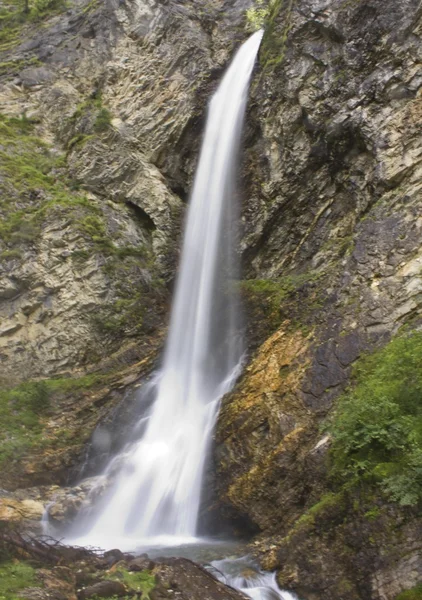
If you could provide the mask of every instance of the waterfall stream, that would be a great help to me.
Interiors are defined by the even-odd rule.
[[[230,390],[240,372],[243,350],[235,281],[238,274],[235,248],[237,213],[234,189],[238,153],[251,75],[263,34],[261,30],[250,37],[239,49],[209,105],[207,124],[188,212],[180,267],[162,368],[144,388],[144,394],[154,395],[155,399],[148,414],[143,416],[135,441],[128,442],[123,451],[111,461],[100,481],[113,481],[108,491],[86,516],[78,518],[68,541],[75,544],[129,550],[173,551],[178,555],[196,543],[199,547],[208,541],[197,537],[197,524],[200,505],[202,477],[221,397]],[[274,575],[249,568],[254,575],[250,580],[244,575],[232,574],[233,567],[245,565],[245,559],[215,561],[212,565],[216,576],[255,599],[268,600],[275,598],[293,600],[293,596],[278,589]]]

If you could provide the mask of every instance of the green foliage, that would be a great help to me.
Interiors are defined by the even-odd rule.
[[[44,412],[48,409],[49,399],[47,389],[43,383],[24,383],[16,388],[0,392],[0,404],[2,416],[0,430],[0,464],[10,460],[19,459],[26,450],[39,442],[42,429],[41,418]]]
[[[101,107],[98,112],[93,127],[95,132],[100,133],[106,131],[110,127],[112,118],[111,114],[105,107]]]
[[[27,587],[32,587],[39,586],[35,576],[36,572],[30,565],[22,562],[7,562],[0,564],[0,600],[19,600],[18,592]]]
[[[0,412],[2,416],[0,424],[0,467],[4,467],[7,462],[18,460],[30,449],[43,447],[46,442],[42,437],[44,418],[50,414],[51,398],[54,395],[66,394],[91,387],[100,381],[100,375],[88,375],[77,379],[54,379],[23,383],[13,389],[0,389]]]
[[[253,279],[240,282],[240,291],[247,301],[254,303],[258,303],[264,310],[269,320],[276,328],[280,323],[281,307],[282,303],[298,289],[307,282],[314,279],[310,274],[301,274],[299,275],[290,275],[276,279]]]
[[[270,13],[270,6],[275,2],[268,2],[268,0],[256,0],[256,5],[246,10],[247,30],[253,32],[257,31],[265,27],[265,25]]]
[[[396,596],[395,600],[422,600],[422,583],[409,590],[407,590],[401,593],[397,596]]]
[[[0,7],[0,52],[7,50],[19,43],[26,27],[32,27],[39,23],[42,25],[42,21],[51,16],[58,14],[68,7],[66,0],[5,0]]]
[[[112,115],[110,111],[102,105],[102,96],[99,90],[94,95],[87,100],[79,104],[68,123],[72,126],[72,136],[67,145],[68,151],[77,146],[81,146],[97,135],[105,132],[111,127]],[[80,130],[80,122],[81,118],[83,123],[83,131]]]
[[[31,66],[37,66],[43,64],[37,58],[33,57],[28,59],[17,59],[0,63],[0,76],[5,74],[12,75],[16,75],[22,70]]]
[[[343,492],[337,493],[328,492],[322,496],[320,500],[306,511],[295,523],[292,533],[295,533],[302,529],[307,529],[314,526],[315,523],[326,513],[338,506],[343,504]]]
[[[83,236],[92,243],[97,251],[110,252],[112,244],[107,235],[100,209],[75,189],[73,183],[67,180],[64,158],[51,150],[46,143],[34,135],[34,124],[24,116],[20,118],[8,118],[0,114],[0,239],[7,247],[2,251],[0,258],[4,260],[13,256],[18,257],[15,246],[35,243],[40,233],[43,222],[54,212],[71,217]]]
[[[269,10],[264,23],[265,31],[261,47],[260,56],[260,62],[264,68],[273,68],[282,62],[284,57],[288,35],[291,28],[292,14],[294,5],[296,0],[272,0],[269,5]],[[281,24],[277,23],[281,20]],[[279,18],[282,14],[282,19]]]
[[[376,482],[391,499],[406,507],[418,504],[422,498],[422,332],[395,338],[383,349],[360,360],[354,372],[355,387],[341,397],[329,427],[333,437],[331,453],[331,472],[340,482],[365,480]]]
[[[21,250],[14,249],[12,250],[6,250],[0,253],[0,261],[7,261],[11,260],[20,259],[22,256]]]
[[[122,567],[116,569],[113,573],[108,576],[108,579],[122,582],[131,590],[140,594],[141,600],[147,600],[151,591],[153,590],[156,584],[155,576],[146,570],[138,572],[130,572]]]

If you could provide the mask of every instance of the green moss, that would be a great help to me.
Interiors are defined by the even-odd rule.
[[[380,507],[376,506],[365,512],[364,516],[367,520],[371,521],[376,520],[380,517],[381,513]]]
[[[394,339],[383,349],[361,359],[354,369],[354,387],[340,398],[328,428],[334,438],[330,455],[330,468],[333,479],[340,483],[365,481],[380,486],[390,499],[406,506],[414,506],[422,502],[422,345],[422,332],[415,332]]]
[[[39,583],[36,579],[36,571],[29,565],[23,562],[8,562],[4,563],[0,563],[0,600],[19,600],[18,592],[28,587],[40,587]]]
[[[269,5],[269,11],[264,23],[265,31],[260,52],[260,62],[264,68],[273,68],[282,62],[285,53],[287,40],[291,27],[291,21],[293,8],[296,0],[273,0]],[[278,23],[281,14],[283,17],[281,27],[281,31],[279,31]]]
[[[97,113],[93,128],[94,128],[94,131],[100,133],[106,131],[110,127],[112,118],[111,113],[105,107],[101,107]]]
[[[397,596],[396,595],[395,600],[422,600],[422,583],[409,590],[407,590],[401,593]]]
[[[147,600],[151,591],[155,588],[156,582],[155,576],[146,570],[138,572],[130,572],[123,568],[117,568],[113,573],[108,575],[108,579],[122,582],[132,591],[137,592],[142,600]]]
[[[22,256],[22,254],[20,250],[15,249],[13,250],[7,250],[0,253],[0,261],[7,261],[16,259],[20,259]]]
[[[246,27],[247,31],[252,32],[258,31],[264,27],[270,13],[270,5],[274,2],[268,2],[268,0],[256,0],[255,5],[246,10]]]
[[[23,59],[8,61],[0,63],[0,76],[7,74],[13,76],[17,75],[22,70],[31,66],[37,66],[43,64],[35,56],[27,60]]]
[[[89,375],[77,379],[53,379],[34,382],[26,382],[14,388],[0,390],[0,411],[2,416],[0,426],[0,466],[4,467],[6,463],[19,459],[31,449],[42,448],[47,442],[42,436],[44,420],[51,412],[51,397],[91,388],[101,380],[100,375]]]
[[[31,244],[36,242],[46,219],[55,212],[72,218],[86,238],[92,241],[97,250],[109,247],[104,223],[100,218],[101,211],[94,203],[78,192],[67,178],[66,166],[64,157],[56,153],[44,142],[34,135],[34,124],[24,116],[20,118],[8,118],[0,113],[0,238],[6,246],[3,252],[13,252],[16,245]]]
[[[101,92],[97,91],[92,97],[78,105],[75,111],[69,120],[69,124],[73,135],[67,145],[68,151],[76,147],[84,144],[97,135],[105,132],[111,127],[112,115],[110,111],[103,106]],[[83,131],[80,130],[80,122],[82,118],[83,124]],[[87,115],[90,118],[86,119]]]
[[[24,33],[26,28],[32,28],[38,24],[42,25],[43,21],[56,14],[63,12],[69,6],[65,0],[26,0],[5,0],[0,7],[0,52],[8,50],[12,48],[20,42]]]
[[[266,313],[271,323],[276,327],[281,323],[281,307],[283,303],[288,297],[293,295],[298,289],[306,283],[315,279],[315,275],[305,274],[291,275],[276,279],[254,279],[242,281],[239,285],[242,295],[249,301],[253,303],[259,303]]]
[[[334,507],[343,506],[344,500],[344,496],[342,492],[337,493],[329,492],[324,494],[320,500],[306,511],[296,522],[291,532],[296,534],[298,530],[307,529],[314,526],[317,520],[323,517],[325,513],[330,512]]]

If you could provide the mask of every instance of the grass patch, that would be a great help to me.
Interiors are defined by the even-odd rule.
[[[28,564],[21,562],[8,562],[0,564],[0,600],[19,600],[18,592],[27,587],[39,587],[39,584],[36,579],[36,571]]]
[[[88,141],[97,135],[108,131],[111,126],[112,116],[111,112],[103,106],[101,92],[97,91],[92,97],[78,105],[74,113],[69,120],[70,137],[67,146],[68,152],[78,146],[82,146]]]
[[[262,308],[268,319],[275,327],[279,325],[282,319],[281,314],[281,308],[284,301],[306,283],[315,279],[315,277],[308,274],[302,274],[300,275],[290,275],[276,279],[254,279],[242,281],[239,284],[241,294],[245,297],[246,301],[256,305],[257,304]]]
[[[108,579],[121,582],[133,591],[140,595],[141,600],[147,600],[151,591],[155,588],[156,582],[155,576],[146,570],[138,572],[130,572],[123,568],[117,568],[115,571],[107,576]]]
[[[101,375],[88,375],[77,379],[61,378],[32,382],[25,382],[14,388],[0,390],[0,411],[2,416],[0,427],[0,466],[4,466],[9,462],[18,460],[31,449],[40,449],[48,442],[42,437],[44,419],[51,414],[51,398],[60,394],[67,394],[90,388],[101,381]]]
[[[17,45],[21,40],[22,34],[27,26],[33,26],[56,14],[60,14],[68,7],[68,3],[64,0],[7,0],[1,4],[0,11],[0,52],[8,50]]]
[[[396,595],[395,600],[422,600],[422,583],[420,584],[419,584],[415,587],[409,590],[407,590],[401,593],[397,596]]]
[[[422,331],[394,338],[385,348],[359,360],[354,370],[354,387],[340,398],[328,428],[334,438],[330,454],[330,469],[334,480],[344,485],[351,482],[365,481],[379,485],[389,499],[403,506],[415,506],[422,503]]]
[[[4,75],[15,76],[22,70],[31,66],[38,66],[42,64],[36,57],[33,57],[27,60],[23,59],[15,60],[3,62],[0,63],[0,76]]]
[[[67,186],[67,176],[63,157],[54,152],[40,139],[34,135],[34,124],[24,116],[20,118],[8,118],[0,113],[0,237],[5,246],[4,252],[14,251],[14,246],[24,243],[32,243],[37,240],[43,222],[49,213],[57,207],[64,211],[70,212],[76,208],[85,211],[94,212],[99,210],[82,195],[71,191]]]
[[[255,6],[249,8],[246,12],[246,29],[250,32],[254,32],[264,28],[270,14],[271,6],[274,2],[272,1],[268,2],[268,0],[256,0]]]
[[[145,268],[151,273],[153,264],[153,255],[143,248],[124,247],[114,248],[105,266],[105,272],[111,276],[115,284],[117,299],[103,307],[93,315],[93,324],[101,334],[110,336],[114,339],[142,334],[148,334],[155,330],[160,323],[165,309],[165,302],[167,295],[164,283],[160,278],[156,277],[145,280]]]
[[[101,106],[96,116],[93,128],[95,132],[100,133],[106,131],[111,125],[112,116],[109,110]]]
[[[34,134],[34,124],[24,116],[20,118],[8,118],[0,113],[0,238],[5,247],[1,250],[0,259],[18,258],[16,246],[35,244],[40,234],[43,223],[53,214],[69,217],[85,239],[92,243],[95,251],[118,255],[119,251],[113,244],[107,233],[103,215],[99,207],[74,188],[73,182],[68,179],[64,156],[56,153]]]

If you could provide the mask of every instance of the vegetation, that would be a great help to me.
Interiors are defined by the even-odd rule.
[[[415,506],[422,501],[422,332],[416,332],[393,339],[384,349],[360,360],[354,372],[355,386],[340,398],[337,408],[329,426],[333,439],[331,454],[331,472],[335,480],[343,484],[364,481],[377,484],[390,499],[404,506]]]
[[[72,127],[73,133],[71,138],[67,146],[69,151],[77,145],[84,144],[96,135],[107,131],[111,125],[112,115],[108,109],[103,106],[101,91],[96,91],[92,97],[78,105],[69,122]],[[83,131],[79,131],[80,121],[83,117]]]
[[[420,584],[415,587],[409,590],[407,590],[401,593],[397,596],[396,596],[395,600],[422,600],[422,584]]]
[[[38,585],[35,575],[36,571],[29,565],[23,562],[14,561],[0,564],[0,600],[19,600],[18,592],[27,587],[34,587]]]
[[[5,247],[0,251],[0,260],[19,259],[22,255],[22,245],[28,245],[36,242],[41,231],[42,225],[49,216],[54,214],[71,218],[75,228],[93,247],[95,251],[121,258],[141,255],[138,248],[119,248],[113,243],[108,234],[103,214],[99,206],[87,198],[83,193],[79,192],[68,178],[64,158],[56,153],[42,140],[34,135],[35,124],[24,115],[20,118],[10,118],[0,115],[0,238]],[[105,109],[100,109],[97,125],[101,130],[110,119]],[[87,258],[89,254],[80,258]]]
[[[10,258],[10,252],[15,252],[14,246],[35,242],[40,232],[42,223],[51,212],[59,209],[62,213],[81,212],[97,213],[99,209],[84,196],[71,190],[67,178],[63,157],[54,152],[39,138],[34,135],[34,124],[24,115],[20,118],[8,118],[0,113],[0,238],[6,246],[2,253],[2,258]]]
[[[141,600],[147,600],[151,591],[153,590],[156,584],[155,576],[146,570],[138,572],[129,572],[121,566],[107,576],[108,579],[121,582],[129,588],[137,593],[138,597],[140,595]]]
[[[320,500],[306,511],[295,523],[290,535],[296,533],[303,528],[307,529],[311,527],[327,513],[330,514],[330,510],[334,507],[341,505],[344,499],[342,492],[338,493],[328,492],[322,496]]]
[[[247,303],[254,307],[259,307],[259,311],[264,314],[269,326],[273,328],[278,327],[284,318],[284,306],[287,300],[294,297],[297,292],[307,284],[316,280],[318,274],[312,274],[306,273],[297,275],[289,275],[275,279],[253,279],[240,282],[240,291]],[[254,310],[254,317],[259,319],[259,315]],[[290,317],[293,323],[292,313]]]
[[[2,416],[0,430],[0,468],[8,462],[17,460],[25,454],[29,449],[42,448],[47,442],[42,435],[44,419],[50,414],[50,400],[53,395],[66,394],[80,390],[90,388],[101,380],[99,375],[89,375],[76,379],[53,379],[34,382],[25,382],[14,388],[0,390],[0,411]]]
[[[7,0],[0,5],[0,51],[4,51],[10,49],[18,43],[26,25],[30,26],[42,21],[48,17],[61,12],[68,6],[66,0]]]
[[[155,328],[162,318],[165,307],[166,292],[164,283],[159,277],[145,279],[145,266],[151,270],[152,262],[152,255],[144,248],[139,249],[128,247],[114,249],[105,266],[105,271],[111,275],[115,284],[117,299],[101,308],[93,317],[94,324],[101,333],[111,335],[114,339],[125,336],[133,336],[143,333],[148,333]]]
[[[256,0],[255,6],[249,8],[246,12],[247,25],[247,29],[252,32],[257,31],[265,27],[266,22],[270,14],[271,7],[274,3],[274,0]]]
[[[295,0],[255,0],[255,5],[246,11],[246,29],[251,32],[261,29],[265,30],[260,52],[261,63],[265,68],[277,66],[283,59],[288,35],[291,28],[291,18]],[[281,20],[281,33],[279,30],[279,23]]]

